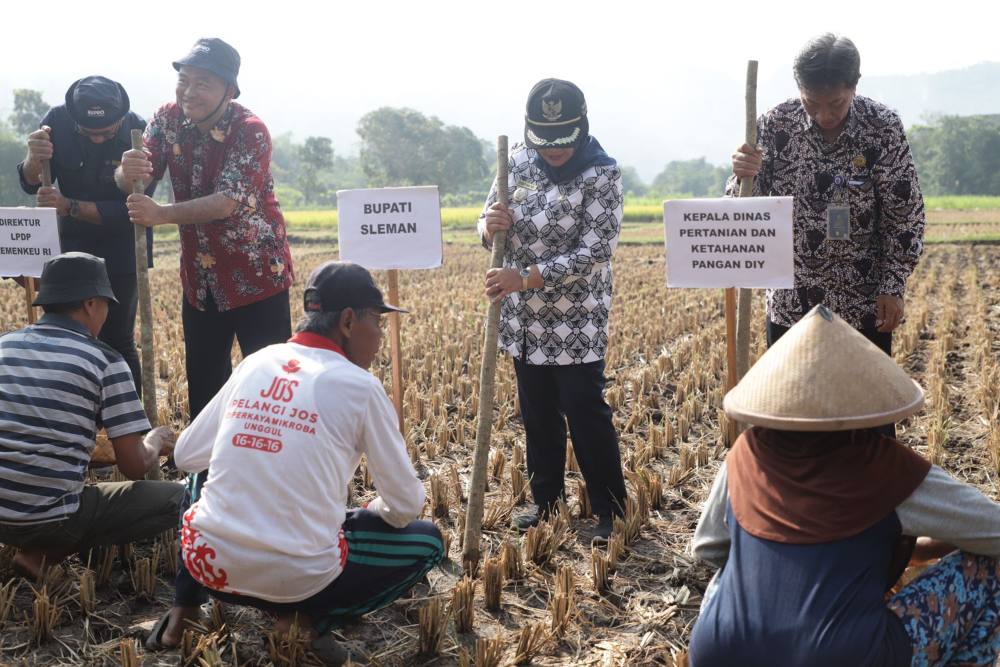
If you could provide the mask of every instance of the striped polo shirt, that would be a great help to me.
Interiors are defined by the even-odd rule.
[[[120,354],[89,334],[83,325],[64,315],[46,314],[35,325],[0,336],[0,523],[39,523],[63,519],[76,512],[98,429],[103,426],[111,439],[150,430],[150,426],[137,395],[130,371]]]

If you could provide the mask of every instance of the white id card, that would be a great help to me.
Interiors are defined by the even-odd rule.
[[[850,206],[847,204],[831,204],[826,208],[827,226],[827,240],[850,240],[851,227],[850,218]]]

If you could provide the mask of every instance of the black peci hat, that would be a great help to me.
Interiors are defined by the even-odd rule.
[[[43,266],[38,293],[32,305],[37,306],[79,302],[95,297],[104,297],[115,303],[118,303],[110,284],[104,259],[84,252],[67,252],[48,260]]]
[[[382,313],[391,312],[407,313],[406,310],[384,302],[383,295],[375,283],[369,271],[362,266],[351,262],[330,261],[321,265],[311,274],[304,292],[304,309],[307,313],[340,311],[350,307],[356,310],[367,309],[375,309]]]
[[[533,148],[569,148],[577,146],[588,136],[589,130],[586,101],[582,92],[576,85],[568,81],[549,78],[538,82],[530,91],[526,107],[525,124],[525,140],[527,145]]]
[[[65,97],[65,106],[72,119],[81,127],[89,129],[100,129],[112,126],[128,113],[130,106],[129,97],[121,84],[102,76],[88,76],[74,82],[67,91]]]
[[[240,91],[237,80],[241,63],[240,55],[234,48],[224,41],[218,38],[200,38],[194,45],[189,53],[182,58],[172,63],[175,70],[179,71],[182,66],[195,67],[209,71],[235,87],[236,91],[234,97],[239,97]]]

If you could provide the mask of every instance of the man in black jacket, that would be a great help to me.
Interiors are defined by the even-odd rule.
[[[135,270],[134,233],[125,204],[126,195],[115,184],[114,173],[123,152],[131,147],[130,133],[132,129],[145,129],[145,121],[130,110],[128,96],[121,84],[101,76],[88,76],[73,83],[66,93],[65,104],[52,107],[41,121],[40,128],[27,137],[27,157],[17,167],[22,188],[27,194],[38,194],[38,206],[55,208],[58,216],[61,248],[63,252],[76,251],[85,252],[105,259],[113,291],[119,303],[111,306],[106,322],[100,332],[100,339],[122,354],[131,371],[136,387],[141,387],[140,364],[134,340],[134,330],[137,300]],[[41,187],[42,164],[47,159],[50,163],[54,187]]]

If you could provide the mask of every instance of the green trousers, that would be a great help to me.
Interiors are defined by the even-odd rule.
[[[167,530],[175,529],[184,486],[180,483],[161,481],[136,481],[86,485],[82,491],[78,510],[65,519],[35,524],[0,524],[0,543],[26,549],[60,551],[84,551],[93,547],[111,544],[123,544],[155,536]]]

